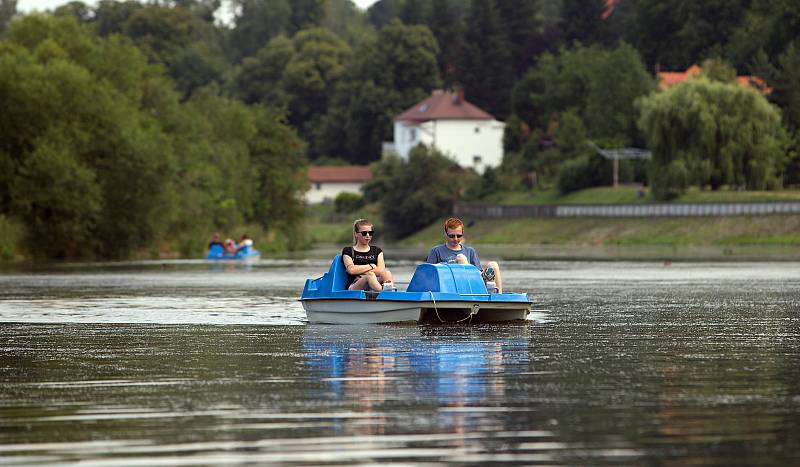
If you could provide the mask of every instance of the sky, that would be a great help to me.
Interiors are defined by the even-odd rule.
[[[17,10],[21,12],[26,13],[36,10],[43,11],[52,9],[58,6],[69,2],[71,0],[18,0],[17,5]],[[356,5],[363,9],[365,9],[375,2],[377,0],[353,0]],[[82,0],[89,5],[93,5],[97,2],[94,0]]]

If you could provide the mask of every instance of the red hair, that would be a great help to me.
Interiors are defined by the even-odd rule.
[[[448,218],[445,222],[444,226],[445,232],[446,233],[448,229],[452,230],[460,227],[463,232],[464,226],[464,225],[462,221],[458,218],[452,217],[454,218]]]

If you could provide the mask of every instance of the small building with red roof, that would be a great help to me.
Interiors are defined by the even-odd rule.
[[[397,116],[394,121],[394,141],[393,148],[401,158],[408,159],[411,149],[420,143],[435,148],[452,158],[462,167],[472,168],[481,173],[488,167],[496,167],[502,162],[503,150],[502,144],[504,125],[490,114],[467,101],[464,97],[463,91],[434,90],[429,97],[411,107]]]
[[[332,201],[342,192],[361,194],[361,188],[364,183],[372,179],[372,172],[368,166],[310,166],[307,173],[311,186],[310,190],[306,194],[305,200],[309,203],[318,203]]]
[[[665,89],[682,82],[691,77],[701,74],[702,70],[699,65],[693,64],[686,70],[682,72],[666,72],[658,71],[657,76],[659,85],[661,89]],[[753,88],[765,94],[770,94],[772,90],[768,87],[763,79],[757,76],[746,75],[742,76],[737,76],[737,81],[740,86],[744,88]]]

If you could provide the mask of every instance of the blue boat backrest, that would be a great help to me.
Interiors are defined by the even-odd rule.
[[[346,290],[345,286],[347,282],[347,273],[340,255],[336,255],[333,259],[328,272],[318,279],[307,279],[305,289],[307,291],[313,291],[328,292]]]
[[[479,270],[473,265],[452,264],[448,263],[431,264],[426,263],[418,265],[407,289],[408,292],[435,292],[465,294],[486,294],[487,290]]]
[[[335,255],[328,273],[331,277],[332,283],[332,290],[345,290],[348,277],[348,274],[343,263],[341,255]]]

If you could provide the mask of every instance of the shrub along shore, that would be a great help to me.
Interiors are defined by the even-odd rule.
[[[494,256],[509,258],[549,259],[558,258],[581,259],[651,259],[800,260],[800,215],[768,215],[762,216],[694,217],[561,218],[479,219],[465,218],[467,242]],[[637,195],[638,188],[593,188],[563,196],[551,192],[531,193],[497,193],[491,200],[501,204],[620,204],[653,202],[648,198]],[[367,217],[375,220],[377,231],[382,232],[378,208],[373,205],[348,216],[332,215],[329,207],[317,206],[307,218],[311,243],[318,246],[349,242],[350,217]],[[735,202],[800,200],[800,191],[752,192],[692,190],[675,201],[680,203],[703,202]],[[403,250],[402,256],[415,257],[421,251],[443,241],[441,234],[442,219],[404,239],[393,242],[379,235],[377,243]]]

